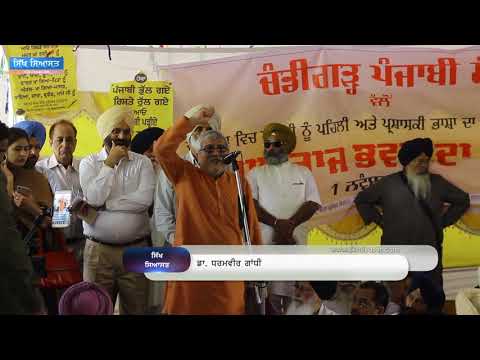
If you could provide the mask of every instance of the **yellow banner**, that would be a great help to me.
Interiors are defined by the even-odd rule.
[[[111,104],[116,105],[130,106],[134,110],[136,123],[134,129],[134,133],[141,131],[146,128],[153,127],[159,127],[165,129],[171,126],[173,119],[173,90],[171,82],[163,81],[147,81],[139,82],[146,78],[137,75],[135,81],[128,81],[112,84],[110,92]]]
[[[78,99],[76,65],[76,59],[71,45],[9,45],[5,47],[5,52],[9,61],[11,57],[20,58],[63,58],[64,67],[64,71],[59,73],[18,73],[18,69],[14,74],[10,68],[10,81],[12,93],[13,104],[15,111],[24,110],[27,116],[30,117],[35,114],[50,112],[59,112],[70,111],[78,108]]]

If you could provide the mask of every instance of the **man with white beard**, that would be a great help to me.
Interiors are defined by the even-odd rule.
[[[312,315],[317,313],[321,304],[321,300],[316,293],[316,292],[309,282],[297,282],[296,284],[295,295],[293,301],[289,305],[286,311],[286,315]]]
[[[437,249],[439,260],[437,267],[429,273],[433,281],[443,288],[442,269],[442,255],[443,229],[457,222],[470,206],[469,195],[449,182],[441,176],[429,172],[430,161],[433,154],[433,144],[430,138],[417,138],[403,143],[398,155],[399,161],[403,167],[402,171],[386,176],[357,195],[355,202],[357,208],[366,225],[373,222],[382,228],[383,232],[381,240],[381,245],[429,245]],[[444,204],[448,204],[448,208],[445,212]]]

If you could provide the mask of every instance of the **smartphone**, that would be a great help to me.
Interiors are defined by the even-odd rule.
[[[71,215],[70,210],[72,203],[72,191],[57,191],[54,195],[54,210],[52,218],[52,228],[62,228],[70,226],[71,220]]]

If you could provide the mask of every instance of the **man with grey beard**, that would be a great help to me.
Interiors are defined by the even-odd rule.
[[[355,203],[359,213],[367,225],[373,222],[380,226],[383,230],[381,245],[429,245],[437,249],[439,260],[438,265],[430,274],[436,283],[443,287],[442,272],[442,255],[443,229],[457,222],[470,206],[469,195],[449,182],[441,176],[429,172],[430,161],[433,153],[433,145],[430,138],[416,138],[403,144],[398,154],[398,158],[403,167],[402,171],[386,176],[357,195]],[[444,203],[448,204],[448,210],[444,209]]]
[[[249,172],[248,179],[250,183],[262,234],[262,240],[265,245],[306,245],[308,230],[305,224],[321,206],[319,192],[312,172],[306,167],[289,162],[289,155],[294,149],[296,145],[296,137],[289,127],[278,123],[270,123],[263,130],[265,165],[256,167]],[[295,297],[295,282],[272,282],[269,291],[269,297],[267,301],[267,314],[284,314]]]
[[[176,224],[176,198],[174,186],[170,181],[163,170],[159,167],[154,202],[154,217],[157,230],[159,234],[163,235],[165,242],[170,245],[174,243]],[[197,157],[201,148],[199,140],[202,134],[210,130],[221,131],[221,118],[216,114],[214,114],[208,124],[200,124],[195,126],[193,130],[188,133],[186,139],[187,145],[189,150],[183,159],[188,161],[195,166],[199,168]]]

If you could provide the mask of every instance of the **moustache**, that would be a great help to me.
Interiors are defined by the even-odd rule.
[[[208,159],[209,162],[222,162],[223,164],[223,157],[219,156],[209,156]]]
[[[116,145],[117,146],[128,146],[130,145],[130,141],[121,139],[116,139],[118,140],[112,140],[112,143]]]

